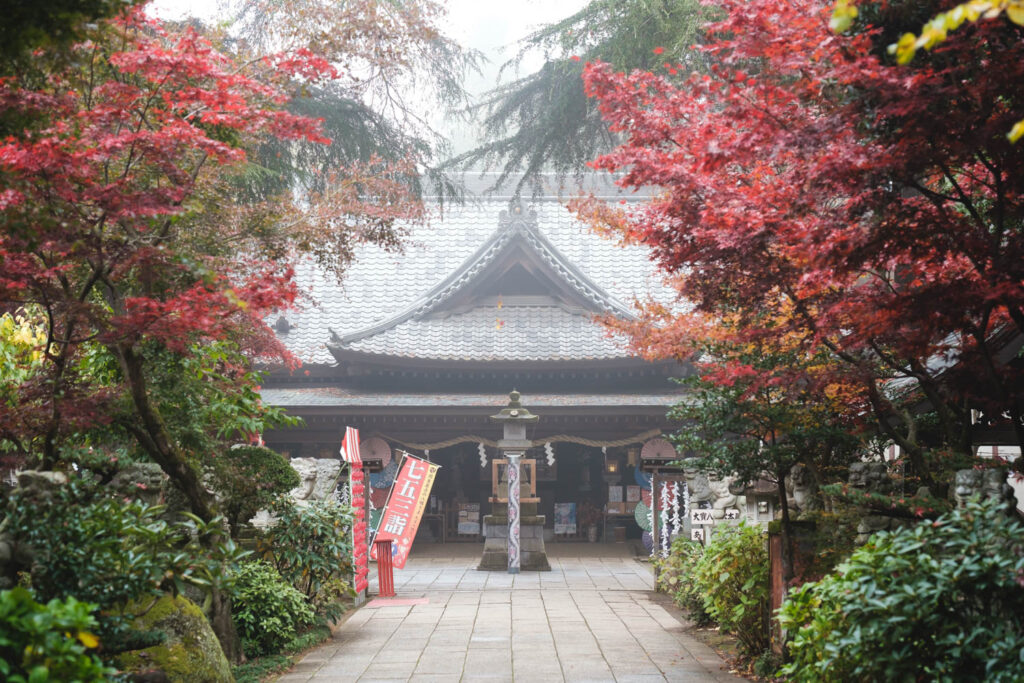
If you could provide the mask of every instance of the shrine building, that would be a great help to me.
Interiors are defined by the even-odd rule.
[[[682,398],[675,382],[688,368],[674,362],[648,362],[628,354],[624,339],[613,336],[597,319],[608,316],[631,319],[633,300],[673,300],[644,247],[618,245],[581,225],[554,194],[528,200],[493,194],[446,209],[426,227],[412,230],[403,253],[389,253],[375,246],[361,246],[341,283],[310,265],[297,274],[311,301],[301,311],[284,313],[272,323],[280,339],[304,362],[300,370],[270,374],[262,389],[262,400],[303,418],[304,427],[268,431],[263,435],[268,446],[291,457],[336,458],[346,425],[360,430],[363,460],[382,462],[383,470],[370,475],[370,501],[382,508],[402,450],[441,464],[418,540],[479,541],[482,519],[491,509],[501,427],[488,419],[506,406],[513,388],[521,393],[523,405],[540,418],[526,434],[533,446],[525,456],[535,461],[534,487],[549,541],[600,537],[607,541],[640,538],[643,513],[651,498],[638,471],[641,456],[675,456],[662,437],[674,430],[665,413]],[[608,184],[594,193],[618,201],[617,189]]]

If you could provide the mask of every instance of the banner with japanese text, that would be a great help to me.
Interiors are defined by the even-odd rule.
[[[439,466],[406,453],[398,475],[385,505],[374,541],[392,539],[393,566],[399,569],[403,568],[409,553],[429,497],[430,492]],[[377,560],[375,545],[370,548],[371,559]]]

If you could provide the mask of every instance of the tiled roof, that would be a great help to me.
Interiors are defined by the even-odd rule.
[[[344,348],[364,353],[446,360],[468,360],[479,361],[502,360],[545,361],[620,358],[624,356],[623,342],[611,339],[589,315],[578,312],[570,312],[554,306],[506,306],[500,309],[492,307],[478,307],[464,313],[404,321],[377,334],[348,343]]]
[[[500,213],[510,207],[506,199],[484,199],[450,207],[427,227],[414,230],[403,253],[393,255],[373,246],[360,247],[341,284],[310,263],[301,266],[297,275],[300,284],[312,300],[302,311],[285,314],[291,329],[281,337],[288,347],[306,363],[334,365],[334,360],[327,347],[332,331],[343,339],[384,323],[407,311],[444,282],[497,235]],[[538,231],[549,245],[617,308],[628,307],[634,299],[645,299],[652,293],[664,302],[671,296],[649,259],[647,250],[637,246],[622,247],[589,231],[556,199],[542,199],[526,203],[529,209],[536,211]],[[606,338],[604,330],[585,313],[572,322],[553,311],[546,320],[573,336],[557,342],[544,357],[609,357],[612,341]],[[537,311],[522,311],[502,316],[470,311],[462,322],[486,322],[475,334],[488,335],[479,348],[462,349],[463,357],[484,357],[497,352],[511,335],[526,334],[511,327],[511,319],[541,321]],[[437,358],[459,353],[455,339],[446,339],[440,323],[422,317],[416,329],[447,345]],[[411,341],[414,330],[395,321],[392,338],[379,340],[380,348],[398,352],[397,341]],[[540,328],[519,354],[540,353],[536,339],[555,339]],[[495,329],[497,316],[510,318],[502,329]]]
[[[392,393],[364,391],[341,387],[324,387],[271,388],[265,387],[261,390],[261,398],[264,403],[285,408],[318,407],[484,407],[499,409],[507,406],[509,398],[507,393],[482,394],[460,393]],[[528,408],[563,407],[611,407],[618,406],[666,408],[684,399],[679,393],[639,394],[560,394],[538,393],[524,396],[523,402]]]

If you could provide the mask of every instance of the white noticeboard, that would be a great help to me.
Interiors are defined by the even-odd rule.
[[[705,539],[706,530],[702,528],[692,528],[691,531],[691,540],[703,543]]]
[[[740,511],[735,508],[725,508],[725,519],[730,520],[736,520],[740,518]]]
[[[715,520],[710,509],[691,509],[691,523],[695,525],[709,525],[714,524]]]

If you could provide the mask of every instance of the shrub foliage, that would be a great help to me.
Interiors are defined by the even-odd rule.
[[[24,683],[28,681],[79,681],[85,683],[104,681],[113,671],[102,664],[98,657],[87,650],[93,650],[100,644],[94,633],[98,624],[92,614],[97,605],[81,602],[70,596],[65,601],[54,599],[44,605],[35,601],[28,590],[21,586],[0,593],[0,678],[11,683]]]
[[[283,496],[273,510],[277,520],[259,541],[258,549],[264,560],[276,568],[281,575],[312,602],[318,605],[326,605],[324,593],[340,594],[338,582],[347,579],[351,573],[351,509],[332,499],[317,501],[307,506],[298,506]],[[328,609],[324,616],[334,618],[338,615]]]
[[[261,509],[269,509],[278,496],[298,486],[301,482],[299,475],[283,456],[270,449],[258,446],[244,445],[229,448],[216,459],[212,471],[218,492],[223,498],[224,513],[235,535],[238,529]]]
[[[164,507],[106,497],[102,487],[93,481],[75,479],[45,494],[18,489],[6,506],[5,530],[16,542],[31,549],[30,579],[32,592],[38,600],[75,598],[97,604],[99,611],[97,632],[103,641],[105,655],[152,645],[161,640],[160,635],[138,632],[130,627],[128,618],[119,613],[126,604],[145,595],[159,595],[167,591],[178,593],[190,584],[205,589],[226,584],[225,568],[245,555],[230,539],[223,539],[218,518],[207,524],[186,512],[180,521],[167,522]],[[199,544],[211,540],[205,548]]]
[[[302,594],[286,581],[275,568],[262,561],[241,563],[236,576],[233,591],[232,613],[247,655],[254,656],[276,653],[296,636],[299,629],[314,623],[315,617],[311,608]]]
[[[1024,640],[1024,525],[1000,513],[991,503],[973,503],[912,528],[879,533],[822,581],[806,584],[789,596],[780,611],[780,623],[793,635],[788,649],[792,660],[783,672],[796,681],[934,680],[939,681],[1019,681]]]
[[[744,654],[751,657],[759,655],[768,647],[768,630],[769,566],[764,534],[760,526],[742,523],[737,526],[722,528],[715,534],[694,570],[694,579],[703,595],[706,612],[724,629],[736,635]]]
[[[681,536],[674,539],[668,556],[655,560],[657,571],[657,590],[670,594],[677,605],[686,611],[693,622],[700,626],[708,625],[712,621],[705,608],[704,601],[704,592],[693,578],[696,567],[703,556],[703,546]]]

